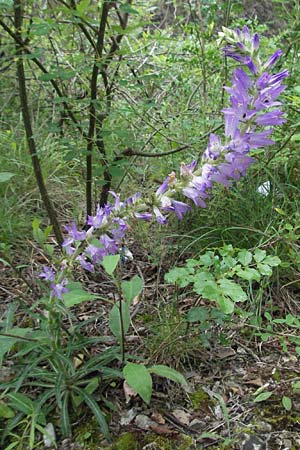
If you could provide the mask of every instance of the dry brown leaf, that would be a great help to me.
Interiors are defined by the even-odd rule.
[[[165,424],[165,420],[161,414],[159,412],[155,411],[154,411],[151,416],[151,418],[157,422],[157,423],[161,424]]]
[[[126,403],[129,403],[132,397],[136,397],[137,396],[137,392],[132,388],[130,387],[126,381],[124,381],[123,386],[123,390],[125,395]]]
[[[172,415],[176,418],[177,421],[185,425],[189,425],[190,421],[191,421],[192,415],[188,413],[183,410],[179,409],[174,409],[176,410],[172,411]]]

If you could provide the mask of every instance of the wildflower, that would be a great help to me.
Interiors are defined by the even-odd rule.
[[[58,298],[58,299],[62,300],[62,294],[68,292],[68,290],[65,286],[68,284],[68,280],[66,279],[64,279],[60,282],[55,284],[51,284],[50,289],[51,287],[51,295]]]
[[[46,281],[54,281],[55,277],[55,272],[53,268],[52,267],[44,266],[43,265],[43,270],[39,275],[39,277],[44,279]]]

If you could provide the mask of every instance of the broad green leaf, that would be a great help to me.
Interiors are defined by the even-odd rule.
[[[123,374],[125,379],[129,386],[135,390],[140,396],[144,401],[145,403],[149,404],[151,399],[152,391],[152,378],[147,369],[143,364],[137,364],[128,362],[123,370]]]
[[[229,297],[235,302],[242,302],[247,300],[247,296],[246,294],[241,287],[236,283],[232,281],[225,278],[223,278],[219,280],[220,289],[224,295]]]
[[[168,283],[176,283],[180,285],[180,287],[185,287],[191,282],[189,278],[190,273],[190,269],[188,269],[184,267],[175,267],[165,274],[165,281]]]
[[[239,252],[238,253],[237,257],[239,261],[240,261],[243,266],[247,266],[251,263],[252,259],[252,255],[251,252],[250,252],[245,249],[244,249]]]
[[[236,271],[236,275],[241,278],[248,281],[254,281],[252,280],[259,281],[260,281],[261,277],[259,272],[256,269],[252,268],[246,267],[243,269],[239,269]]]
[[[10,400],[11,404],[12,407],[28,415],[32,415],[34,412],[34,404],[33,402],[30,398],[23,394],[19,393],[11,393],[7,394],[7,396]]]
[[[203,322],[207,320],[208,316],[208,312],[207,308],[203,307],[193,307],[188,311],[186,319],[189,322]]]
[[[253,256],[255,261],[258,263],[260,263],[266,256],[266,252],[265,250],[257,249],[256,249]]]
[[[195,281],[194,288],[195,292],[210,300],[214,301],[220,295],[220,291],[218,286],[214,280],[206,279],[211,277],[206,277],[206,275],[211,275],[206,273],[202,273],[203,277],[203,281],[202,279],[201,281],[200,274],[197,274],[196,279],[196,283]]]
[[[139,15],[139,13],[136,9],[132,8],[132,6],[128,3],[122,3],[119,8],[120,10],[121,11],[125,13]]]
[[[0,172],[0,183],[9,181],[14,175],[15,177],[15,174],[10,172]]]
[[[185,386],[187,386],[187,383],[185,379],[182,374],[181,374],[175,370],[167,366],[163,365],[156,365],[149,368],[148,367],[148,371],[162,377],[164,377],[176,382]]]
[[[267,276],[271,276],[272,274],[272,269],[269,265],[260,263],[258,263],[257,267],[261,275]]]
[[[120,342],[122,338],[122,333],[121,320],[120,313],[119,302],[114,305],[109,314],[109,322],[110,328],[112,332],[117,338]],[[124,334],[126,334],[129,328],[130,324],[130,313],[128,305],[126,302],[122,301],[121,303],[122,307],[121,307],[123,327]]]
[[[255,398],[253,401],[257,403],[260,402],[264,401],[271,397],[273,393],[274,392],[263,392],[261,393],[256,397]]]
[[[291,411],[292,407],[292,401],[290,397],[284,396],[282,398],[282,403],[283,407],[287,410],[285,411]]]
[[[269,254],[264,260],[264,264],[266,264],[272,267],[276,267],[276,266],[280,265],[281,261],[279,257],[275,256],[270,256]]]
[[[121,287],[123,295],[128,304],[130,305],[134,298],[142,292],[143,288],[143,281],[140,277],[136,275],[132,279],[128,281],[124,281],[121,283]]]
[[[79,290],[73,290],[69,292],[63,294],[62,296],[64,304],[67,308],[69,308],[73,306],[89,300],[93,300],[97,298],[97,295],[89,293],[81,289],[77,289]]]
[[[217,302],[221,310],[224,314],[229,314],[233,313],[235,306],[235,304],[227,297],[223,296],[219,296]]]
[[[0,405],[0,418],[10,419],[11,418],[15,416],[15,412],[7,405],[3,402],[1,400]]]
[[[209,251],[199,257],[199,264],[208,267],[212,265],[213,263],[214,253],[210,251]]]
[[[117,255],[109,255],[104,257],[101,263],[108,275],[112,276],[118,264],[120,259],[120,255],[119,254]]]

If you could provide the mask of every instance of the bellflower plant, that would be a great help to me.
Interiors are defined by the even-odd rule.
[[[155,219],[160,224],[166,224],[168,214],[173,213],[181,220],[185,214],[191,210],[190,200],[198,207],[205,208],[215,182],[228,187],[236,180],[245,175],[249,167],[255,160],[250,151],[275,144],[271,136],[275,127],[285,122],[278,98],[285,88],[282,82],[288,75],[288,71],[284,70],[276,74],[268,73],[282,53],[279,49],[265,62],[261,60],[259,53],[259,37],[257,33],[252,35],[245,25],[242,30],[232,30],[224,28],[220,34],[220,41],[225,43],[223,50],[225,56],[238,62],[239,66],[233,70],[230,86],[225,87],[230,97],[230,105],[222,110],[224,115],[225,137],[223,143],[219,135],[211,133],[208,144],[199,163],[195,160],[188,164],[182,162],[178,178],[175,172],[167,176],[160,187],[148,198],[142,198],[141,193],[136,193],[123,202],[116,193],[111,192],[114,201],[102,207],[98,206],[94,216],[89,216],[87,220],[88,231],[79,231],[75,223],[65,227],[67,234],[62,246],[67,257],[64,266],[56,271],[54,267],[45,267],[39,276],[50,283],[52,295],[60,299],[68,289],[67,274],[71,272],[72,267],[77,264],[89,272],[94,272],[97,265],[101,263],[105,256],[119,253],[125,237],[129,222]]]

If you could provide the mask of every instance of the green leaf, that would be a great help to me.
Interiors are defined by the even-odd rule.
[[[197,281],[194,286],[195,291],[203,296],[203,297],[208,299],[214,301],[219,297],[221,293],[219,288],[215,281],[212,280],[206,281],[204,279],[202,283],[198,282],[200,281],[197,275]]]
[[[225,278],[223,278],[218,281],[222,292],[224,295],[229,297],[235,302],[242,302],[247,300],[247,296],[246,294],[241,287],[236,283],[232,281]]]
[[[256,397],[255,398],[253,401],[256,403],[261,402],[266,400],[272,396],[273,392],[263,392],[261,393]]]
[[[15,177],[15,174],[10,172],[0,172],[0,183],[9,181],[14,175]]]
[[[251,263],[252,259],[252,255],[251,252],[250,252],[245,249],[244,249],[239,252],[238,253],[237,257],[239,261],[240,261],[242,265],[247,266]]]
[[[152,378],[147,369],[143,364],[137,364],[128,362],[123,370],[124,377],[129,386],[135,390],[140,396],[144,401],[145,403],[149,404],[151,399],[152,391]]]
[[[120,255],[108,255],[103,258],[102,263],[101,263],[108,275],[112,276],[118,264],[120,259]]]
[[[133,300],[136,296],[140,294],[140,293],[143,289],[143,281],[140,277],[136,275],[129,281],[122,281],[121,286],[122,292],[128,304],[129,306]]]
[[[292,401],[290,397],[284,396],[282,398],[282,403],[283,407],[287,410],[285,411],[291,411],[292,407]]]
[[[28,415],[32,415],[34,412],[34,404],[33,402],[30,398],[23,394],[19,393],[11,393],[7,394],[7,396],[10,400],[11,404],[12,407]]]
[[[164,377],[176,382],[185,386],[187,386],[187,383],[183,375],[176,371],[176,370],[164,365],[156,365],[149,368],[148,367],[148,371],[162,377]]]
[[[165,281],[168,283],[174,284],[175,283],[179,284],[180,287],[186,287],[191,281],[189,278],[192,269],[190,269],[183,267],[175,267],[165,274]]]
[[[6,333],[11,335],[15,335],[17,337],[0,336],[0,367],[2,364],[2,360],[4,355],[11,350],[11,349],[15,344],[17,342],[21,340],[18,336],[23,337],[25,337],[28,333],[32,331],[30,328],[18,328],[16,327],[9,330],[6,330]]]
[[[106,438],[109,442],[111,441],[108,427],[104,414],[103,414],[94,398],[83,389],[75,388],[74,386],[74,390],[76,390],[78,394],[83,396],[85,402],[90,409],[100,425],[101,431]]]
[[[241,278],[248,281],[254,281],[252,280],[259,281],[260,281],[261,277],[259,272],[256,269],[247,267],[243,269],[239,269],[236,271],[236,275]]]
[[[1,400],[0,405],[0,417],[2,418],[9,419],[15,416],[15,412],[7,405],[3,402]]]
[[[69,292],[63,294],[62,296],[64,304],[67,308],[69,308],[73,306],[89,300],[93,300],[97,298],[97,295],[89,293],[81,289],[76,289],[78,290],[73,290]]]
[[[266,256],[266,252],[265,250],[257,249],[256,249],[253,256],[254,256],[254,260],[258,263],[260,263]]]
[[[187,321],[191,323],[196,322],[203,322],[207,320],[208,316],[208,312],[207,308],[203,307],[192,307],[188,312],[186,318]]]
[[[275,256],[267,256],[264,260],[264,264],[267,264],[272,267],[275,267],[281,264],[281,261],[279,257]]]
[[[224,314],[229,314],[233,313],[235,306],[235,305],[229,298],[224,296],[220,296],[217,301],[219,306],[221,310]]]
[[[112,332],[117,338],[120,342],[122,338],[122,334],[121,321],[119,303],[116,303],[111,310],[109,314],[109,322],[110,328]],[[126,334],[129,328],[130,324],[130,313],[128,304],[122,300],[121,304],[121,308],[123,323],[123,328],[124,334]]]
[[[258,263],[257,267],[259,271],[261,274],[262,275],[267,276],[271,276],[272,274],[272,270],[270,266],[266,264]]]

